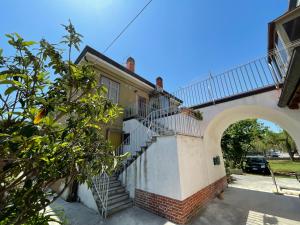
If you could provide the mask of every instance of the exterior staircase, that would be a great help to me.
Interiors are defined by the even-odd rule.
[[[113,176],[109,177],[108,191],[107,200],[107,206],[106,214],[101,216],[106,217],[112,216],[111,215],[122,210],[133,206],[133,202],[131,198],[130,199],[129,194],[121,183],[117,178],[116,176]],[[94,198],[100,214],[103,214],[101,213],[103,207],[95,186],[93,184],[92,189],[92,193]]]
[[[141,123],[148,128],[153,132],[157,134],[155,135],[153,135],[150,140],[146,141],[146,145],[142,146],[140,146],[140,149],[133,154],[133,155],[124,162],[122,167],[114,174],[117,176],[118,176],[130,166],[134,161],[138,159],[138,157],[142,155],[148,148],[152,143],[156,142],[158,136],[164,136],[173,135],[176,133],[175,132],[162,124],[156,121],[151,121],[151,125],[149,121],[144,121],[140,120]]]
[[[176,130],[171,129],[171,125],[169,128],[169,123],[164,123],[166,118],[169,116],[179,113],[180,111],[178,108],[177,111],[172,110],[172,114],[166,114],[164,110],[157,115],[157,112],[153,112],[144,118],[138,119],[140,125],[134,129],[130,134],[129,141],[126,138],[123,142],[116,150],[116,154],[120,156],[123,152],[126,145],[127,148],[129,144],[131,150],[136,151],[129,158],[123,161],[122,165],[115,172],[113,177],[108,177],[106,173],[104,179],[97,182],[98,186],[94,184],[92,190],[99,212],[104,217],[110,216],[114,213],[132,206],[133,202],[125,188],[117,178],[124,171],[144,153],[153,143],[157,141],[157,137],[162,136],[170,136],[176,134]],[[140,140],[137,142],[130,143],[130,139],[135,140]],[[184,120],[184,118],[179,118],[180,120]],[[174,123],[179,119],[175,119]],[[144,131],[146,127],[147,132]],[[99,192],[101,196],[99,198]]]

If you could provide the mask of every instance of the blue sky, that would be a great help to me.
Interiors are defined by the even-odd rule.
[[[263,125],[269,128],[269,130],[273,131],[274,132],[278,133],[282,131],[282,128],[276,124],[272,122],[266,120],[260,119],[259,118],[258,122],[265,124]]]
[[[122,64],[130,55],[136,59],[136,72],[152,82],[159,76],[164,77],[164,87],[170,91],[174,91],[192,81],[205,78],[209,72],[218,73],[233,66],[244,63],[252,59],[266,54],[267,44],[267,23],[285,12],[288,4],[288,0],[253,0],[249,1],[233,0],[200,0],[177,1],[171,0],[154,0],[143,13],[130,27],[126,32],[113,46],[106,54],[113,59]],[[34,40],[45,38],[52,42],[58,42],[64,31],[60,24],[65,23],[70,19],[84,38],[81,48],[86,45],[90,45],[101,52],[149,0],[29,0],[25,1],[15,0],[1,0],[0,29],[0,47],[4,49],[4,53],[10,54],[6,44],[5,33],[19,32],[25,39]],[[75,53],[72,58],[75,59],[79,53]]]

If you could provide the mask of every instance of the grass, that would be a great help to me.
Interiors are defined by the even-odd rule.
[[[271,168],[274,173],[285,173],[296,172],[300,172],[300,161],[294,162],[290,160],[268,160],[269,163]]]

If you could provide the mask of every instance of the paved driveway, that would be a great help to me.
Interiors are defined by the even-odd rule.
[[[239,176],[235,176],[236,181],[228,187],[224,193],[224,200],[215,199],[208,205],[199,212],[199,215],[191,221],[191,225],[300,225],[300,199],[297,197],[273,194],[274,186],[270,177],[254,175],[243,175]],[[170,225],[174,224],[167,220],[135,207],[125,210],[104,221],[96,212],[85,207],[79,203],[69,203],[59,200],[52,208],[58,207],[64,210],[66,216],[70,224],[77,225],[94,225],[98,224],[113,225],[165,225]],[[300,186],[295,180],[286,178],[279,178],[278,183],[288,186]]]

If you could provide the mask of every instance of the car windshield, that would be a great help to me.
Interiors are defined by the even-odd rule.
[[[257,163],[265,163],[265,159],[263,158],[248,158],[247,160],[248,162]]]

